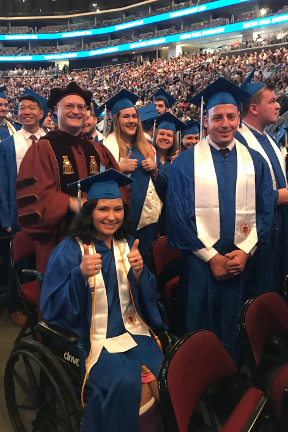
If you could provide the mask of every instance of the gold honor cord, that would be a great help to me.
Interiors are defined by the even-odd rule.
[[[95,309],[96,291],[96,277],[94,274],[94,296],[93,300],[92,323],[92,328],[90,342],[90,349],[87,361],[86,367],[86,371],[82,387],[81,396],[81,401],[83,409],[84,409],[84,404],[83,397],[84,389],[88,374],[91,355],[92,353],[92,346],[94,334]],[[115,240],[121,256],[124,269],[126,274],[129,291],[131,298],[133,307],[137,316],[144,324],[152,334],[154,337],[158,345],[162,352],[162,347],[161,343],[159,339],[153,331],[145,322],[138,313],[136,309],[131,289],[130,283],[128,279],[128,274],[125,263],[119,244],[117,240]],[[93,243],[92,246],[94,255],[96,253],[95,248]]]
[[[12,135],[14,135],[14,132],[8,121],[6,121],[7,128],[8,128]]]

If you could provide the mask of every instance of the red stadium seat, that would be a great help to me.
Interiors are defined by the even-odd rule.
[[[24,310],[27,317],[27,321],[16,339],[15,344],[19,342],[23,338],[21,337],[32,335],[35,340],[38,340],[36,334],[34,327],[38,321],[37,308],[40,296],[40,289],[42,281],[42,275],[35,270],[30,270],[26,269],[22,272],[28,276],[32,276],[36,279],[21,284],[20,282],[19,275],[16,270],[15,265],[21,260],[35,255],[35,245],[33,240],[27,233],[20,231],[14,235],[14,236],[11,240],[10,249],[11,247],[11,265],[19,294],[22,300]],[[30,331],[26,332],[29,328]]]
[[[274,409],[281,423],[281,430],[286,430],[288,423],[288,308],[281,296],[273,292],[267,292],[253,299],[248,300],[241,309],[239,316],[239,324],[240,334],[244,344],[245,348],[247,362],[255,385],[268,394]]]
[[[170,327],[172,328],[175,320],[177,293],[177,286],[179,279],[179,266],[181,259],[181,251],[176,248],[169,248],[167,245],[167,236],[161,237],[152,243],[149,250],[150,260],[152,264],[152,269],[156,277],[159,297],[160,302],[162,302],[165,308]]]
[[[165,357],[160,368],[159,377],[160,407],[166,427],[169,432],[187,432],[193,411],[202,394],[208,390],[210,386],[224,378],[233,375],[237,372],[237,367],[217,337],[210,331],[202,330],[190,333],[179,340]],[[235,432],[252,431],[254,427],[259,426],[259,422],[266,421],[270,413],[268,399],[261,390],[252,387],[246,391],[221,430],[223,432]],[[278,429],[276,424],[274,432]]]

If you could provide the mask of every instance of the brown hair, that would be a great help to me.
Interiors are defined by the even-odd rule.
[[[137,128],[135,136],[134,147],[138,149],[145,159],[148,155],[153,160],[155,159],[154,155],[144,135],[141,122],[139,118],[138,111],[134,108],[137,114],[138,122]],[[121,137],[119,119],[120,114],[121,110],[113,116],[111,127],[109,133],[114,132],[119,148],[119,152],[120,158],[126,156],[126,146],[124,142]]]
[[[93,103],[91,102],[90,106],[87,107],[87,113],[89,110],[91,117],[95,117],[95,113]]]
[[[179,147],[177,138],[175,133],[173,131],[173,143],[171,147],[168,150],[166,154],[166,161],[171,161],[171,157],[175,155],[176,151],[179,150]],[[157,128],[155,135],[153,139],[153,143],[152,144],[153,146],[156,150],[157,152],[157,146],[156,141],[158,134],[159,130]]]
[[[275,87],[276,86],[272,83],[268,84],[260,90],[255,94],[252,97],[248,102],[244,105],[242,115],[244,119],[248,113],[251,104],[253,104],[260,105],[263,98],[264,92],[264,91],[269,90],[274,91]]]

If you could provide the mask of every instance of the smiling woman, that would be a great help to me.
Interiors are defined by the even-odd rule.
[[[145,263],[148,263],[148,250],[153,241],[157,239],[158,235],[157,224],[161,211],[162,205],[155,188],[159,171],[160,162],[153,147],[148,143],[143,133],[141,122],[139,120],[139,115],[134,105],[138,98],[135,94],[123,89],[104,104],[103,111],[106,106],[112,118],[112,124],[110,132],[108,136],[103,143],[112,153],[119,165],[122,172],[130,175],[135,181],[131,186],[131,204],[130,215],[133,221],[133,237],[140,239],[139,249],[143,257]]]

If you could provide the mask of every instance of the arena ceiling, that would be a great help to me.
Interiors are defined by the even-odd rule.
[[[132,5],[130,4],[140,3],[145,0],[109,0],[107,3],[107,0],[64,0],[0,0],[0,16],[35,16],[51,14],[52,15],[78,13],[83,13],[95,10],[95,3],[100,10],[107,9],[112,9]]]

